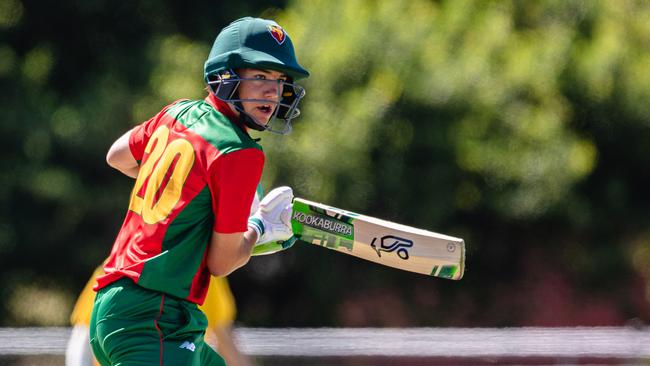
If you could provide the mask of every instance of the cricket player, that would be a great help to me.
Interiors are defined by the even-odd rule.
[[[105,274],[97,278],[96,297],[90,324],[90,341],[94,355],[101,365],[224,365],[223,359],[205,343],[206,316],[197,308],[205,299],[211,276],[224,276],[247,263],[255,245],[288,240],[292,235],[289,218],[293,196],[291,187],[280,187],[272,190],[261,200],[259,209],[249,219],[249,211],[262,173],[264,154],[261,147],[248,133],[251,129],[287,134],[291,129],[291,120],[299,115],[298,105],[304,94],[304,89],[293,82],[310,75],[297,61],[291,39],[283,28],[274,21],[247,17],[230,23],[217,36],[204,67],[204,75],[209,91],[205,100],[181,100],[168,105],[152,118],[127,132],[113,143],[107,155],[107,163],[130,177],[136,178],[126,216],[104,268]]]

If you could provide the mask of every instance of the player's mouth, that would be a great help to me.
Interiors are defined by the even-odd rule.
[[[264,105],[257,106],[256,109],[261,112],[261,114],[267,117],[267,118],[271,116],[273,113],[274,109],[272,105],[268,104],[264,104]]]

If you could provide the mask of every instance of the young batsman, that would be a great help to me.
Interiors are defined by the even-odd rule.
[[[291,40],[285,31],[274,21],[256,18],[242,18],[225,27],[217,37],[205,65],[204,76],[210,90],[205,100],[174,102],[149,120],[129,131],[115,141],[107,155],[109,165],[136,179],[126,216],[104,268],[105,274],[97,278],[97,293],[90,324],[90,340],[94,355],[101,365],[224,365],[224,360],[205,343],[206,318],[198,308],[205,298],[211,275],[225,276],[248,262],[254,245],[290,239],[292,232],[289,224],[290,204],[294,194],[289,187],[276,188],[263,198],[256,213],[249,218],[249,210],[262,173],[264,154],[260,146],[248,134],[249,129],[287,133],[291,130],[291,120],[299,115],[297,107],[305,91],[293,81],[310,75],[297,61]]]

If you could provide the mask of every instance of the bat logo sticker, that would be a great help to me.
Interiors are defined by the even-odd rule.
[[[407,248],[412,247],[414,243],[410,240],[398,237],[391,235],[387,235],[380,238],[380,247],[375,244],[378,238],[373,238],[373,239],[370,245],[376,252],[379,258],[381,256],[381,252],[392,252],[396,251],[398,257],[404,260],[408,260],[409,254]]]

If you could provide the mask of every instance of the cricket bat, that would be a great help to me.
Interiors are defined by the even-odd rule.
[[[300,241],[320,246],[390,267],[437,277],[455,280],[459,280],[463,277],[465,264],[465,245],[462,239],[391,222],[295,197],[292,205],[291,224],[294,237]],[[293,245],[293,241],[281,245]]]

